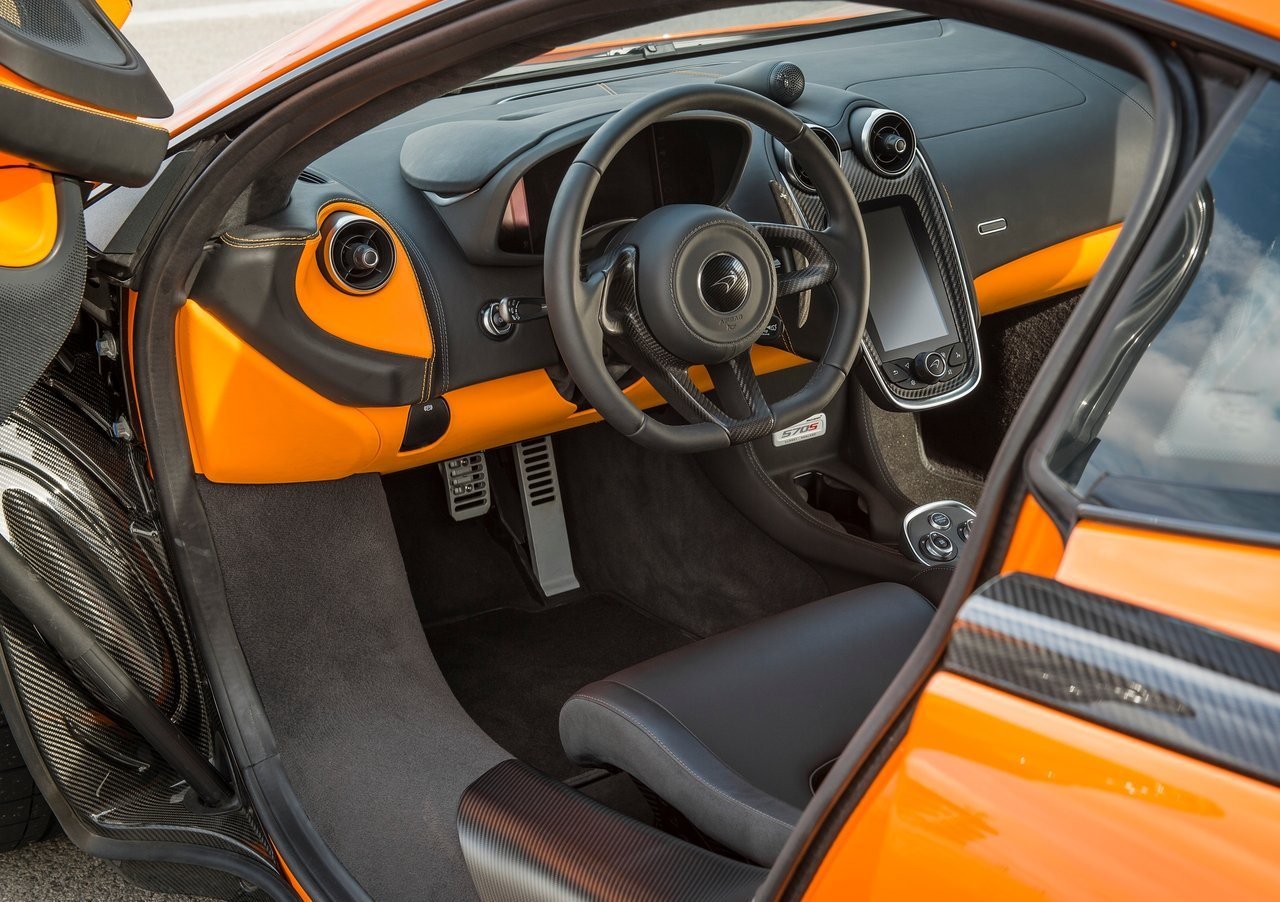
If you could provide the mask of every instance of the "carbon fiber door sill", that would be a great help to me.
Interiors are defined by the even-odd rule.
[[[494,766],[467,789],[459,805],[458,830],[464,856],[482,902],[557,902],[568,899],[596,902],[661,902],[696,899],[700,902],[747,902],[766,875],[765,869],[727,858],[674,837],[617,812],[513,759]]]
[[[1274,784],[1280,784],[1280,653],[1193,623],[1026,574],[1010,574],[985,584],[962,606],[943,664],[947,669],[1100,724]]]

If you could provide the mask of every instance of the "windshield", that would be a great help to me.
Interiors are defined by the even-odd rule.
[[[834,0],[803,0],[803,2],[779,2],[739,6],[659,20],[637,27],[601,35],[587,42],[561,47],[530,60],[508,71],[550,67],[579,60],[615,56],[650,54],[732,42],[778,30],[833,23],[896,11],[891,7]]]

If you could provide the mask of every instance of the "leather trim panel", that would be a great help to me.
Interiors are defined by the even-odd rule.
[[[297,285],[305,280],[298,274],[314,264],[312,233],[297,237],[282,234],[247,238],[226,236],[204,265],[191,292],[193,297],[244,337],[277,366],[333,402],[350,406],[400,406],[427,399],[432,360],[366,347],[331,333],[309,317],[297,297]],[[351,305],[369,304],[365,300],[350,298]],[[330,323],[339,317],[321,316]]]
[[[156,172],[167,150],[169,135],[164,129],[120,116],[78,106],[60,99],[0,81],[0,148],[43,169],[71,174],[83,179],[135,186],[145,185]]]
[[[1120,223],[1060,242],[1007,263],[976,277],[973,283],[981,313],[985,316],[1076,290],[1090,284],[1120,234]]]
[[[338,403],[291,375],[238,335],[235,326],[193,299],[180,310],[176,326],[178,371],[194,469],[216,483],[266,484],[338,479],[361,472],[395,472],[601,420],[594,410],[581,411],[561,396],[544,370],[531,371],[449,391],[443,395],[451,411],[450,427],[438,441],[421,449],[400,452],[410,408],[409,404],[380,406]],[[764,373],[804,363],[803,359],[777,349],[758,346],[752,356],[758,372]],[[649,408],[662,402],[648,382],[638,382],[626,391],[637,404]],[[700,368],[692,375],[701,386],[711,386],[706,372]]]

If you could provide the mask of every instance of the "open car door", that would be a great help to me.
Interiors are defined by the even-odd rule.
[[[8,416],[47,367],[68,334],[79,311],[87,277],[82,200],[92,182],[142,186],[154,176],[168,148],[168,132],[139,118],[165,116],[173,110],[159,84],[103,7],[77,0],[11,0],[0,4],[0,360],[0,417]],[[128,3],[117,0],[109,4],[120,23],[128,10]]]
[[[168,151],[169,133],[143,118],[169,116],[173,107],[148,68],[118,29],[130,9],[127,0],[6,0],[0,3],[0,698],[5,718],[0,746],[0,851],[41,836],[53,813],[78,847],[116,862],[133,882],[157,890],[226,898],[293,898],[262,827],[239,801],[221,748],[213,708],[163,546],[140,447],[129,426],[127,388],[120,366],[126,332],[97,275],[89,276],[83,202],[94,185],[143,186],[152,181]]]
[[[971,557],[975,589],[947,598],[955,622],[917,684],[809,854],[806,899],[1207,899],[1229,884],[1236,898],[1276,898],[1280,880],[1273,839],[1280,808],[1280,649],[1280,393],[1275,376],[1280,342],[1280,176],[1273,159],[1280,132],[1280,83],[1260,73],[1244,84],[1209,136],[1030,445],[1014,464],[1013,490],[986,513],[1002,524],[985,563]]]

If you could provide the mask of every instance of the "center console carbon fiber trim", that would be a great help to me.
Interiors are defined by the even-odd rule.
[[[1280,786],[1280,653],[1186,621],[1022,573],[996,578],[981,588],[962,607],[943,663],[946,669],[1117,730]]]
[[[960,340],[964,345],[968,359],[961,373],[952,379],[913,389],[893,385],[885,378],[880,357],[869,334],[863,336],[862,355],[884,397],[897,407],[906,410],[919,410],[941,405],[962,397],[975,389],[981,378],[981,349],[977,338],[978,306],[967,267],[938,185],[928,164],[923,148],[919,148],[910,166],[902,176],[889,178],[877,174],[862,163],[854,151],[844,150],[841,156],[841,167],[859,203],[904,199],[915,206],[923,221],[930,247],[936,259]],[[806,224],[813,228],[823,228],[826,222],[826,209],[818,195],[796,194],[787,182],[787,189]],[[871,260],[873,283],[875,261]]]
[[[584,902],[667,902],[674,899],[725,902],[750,900],[765,876],[766,870],[727,858],[674,837],[610,809],[518,761],[509,760],[493,767],[467,789],[459,805],[458,830],[464,857],[482,902],[527,902],[577,900]]]

